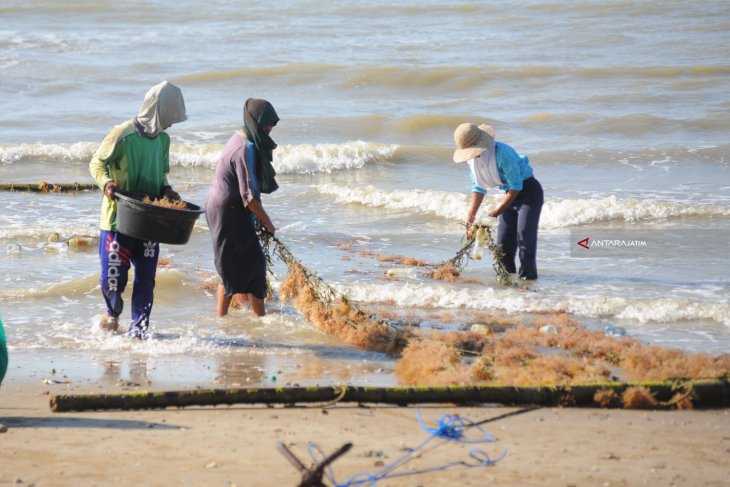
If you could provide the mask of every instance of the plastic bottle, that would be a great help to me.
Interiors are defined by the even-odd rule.
[[[92,247],[98,245],[98,238],[91,236],[72,236],[65,242],[71,247]]]
[[[12,243],[7,245],[6,250],[7,254],[12,255],[19,255],[21,252],[21,246],[18,244]]]
[[[540,333],[545,334],[557,334],[558,332],[557,328],[553,325],[544,325],[546,326],[542,326],[539,330]]]
[[[476,241],[472,253],[472,258],[475,260],[482,260],[483,256],[483,251],[482,247],[478,241]]]
[[[57,242],[53,243],[49,243],[45,245],[45,251],[49,253],[57,253],[66,252],[68,249],[68,244],[65,242]]]
[[[415,268],[401,267],[392,268],[387,270],[385,274],[391,277],[406,278],[410,278],[412,279],[417,277],[417,271]]]
[[[469,329],[473,332],[479,333],[485,335],[490,336],[494,334],[494,330],[489,325],[485,324],[472,324]]]
[[[476,231],[474,239],[475,239],[474,247],[472,253],[472,258],[476,260],[481,260],[483,257],[483,251],[486,240],[486,232],[483,227],[479,227]]]
[[[607,325],[604,329],[604,335],[606,336],[619,337],[626,336],[626,331],[624,327],[613,325]]]

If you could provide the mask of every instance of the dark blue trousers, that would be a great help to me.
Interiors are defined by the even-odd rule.
[[[544,200],[543,189],[539,182],[533,176],[523,181],[523,188],[513,203],[500,215],[497,236],[497,244],[501,246],[503,253],[502,263],[508,272],[516,273],[515,256],[519,253],[520,264],[519,273],[520,278],[533,280],[538,278],[536,262],[536,257],[539,219]]]
[[[99,255],[101,266],[101,276],[100,280],[102,292],[107,308],[107,315],[117,317],[122,313],[124,303],[122,296],[128,281],[128,273],[131,265],[135,265],[135,271],[131,311],[132,321],[127,335],[139,338],[146,338],[153,301],[156,271],[159,254],[159,243],[144,241],[116,232],[101,230],[100,234]]]

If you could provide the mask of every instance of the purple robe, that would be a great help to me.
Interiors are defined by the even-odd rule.
[[[253,147],[241,133],[236,131],[225,145],[216,166],[216,172],[206,202],[205,211],[213,245],[216,269],[221,278],[227,296],[240,293],[250,293],[263,300],[266,295],[266,261],[255,228],[255,217],[246,207],[253,198],[259,199],[253,165]]]

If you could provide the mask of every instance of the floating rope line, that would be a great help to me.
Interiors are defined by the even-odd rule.
[[[267,268],[273,267],[273,257],[276,256],[288,267],[295,265],[300,266],[303,273],[311,287],[316,291],[317,297],[325,303],[329,304],[333,303],[338,296],[338,293],[322,279],[314,273],[305,268],[293,255],[286,245],[279,239],[261,227],[259,227],[258,233],[267,262]],[[352,304],[352,306],[359,310],[356,305]]]
[[[373,473],[365,472],[356,473],[342,483],[337,483],[332,467],[328,465],[325,472],[328,479],[335,487],[353,487],[363,485],[376,486],[378,481],[395,478],[423,474],[451,469],[457,467],[471,468],[492,466],[507,456],[507,450],[503,451],[500,455],[493,459],[481,449],[473,448],[469,450],[469,460],[464,460],[449,462],[439,466],[402,472],[394,472],[414,459],[422,457],[425,447],[435,440],[443,440],[427,449],[429,452],[441,446],[450,442],[473,444],[481,444],[494,442],[494,438],[477,424],[470,420],[456,415],[444,415],[438,421],[438,427],[432,428],[424,424],[420,411],[417,411],[417,418],[423,430],[430,436],[420,444],[378,471]],[[309,441],[307,450],[315,464],[321,463],[326,456],[321,448]],[[475,428],[480,433],[480,437],[475,439],[467,439],[464,434],[465,430]]]

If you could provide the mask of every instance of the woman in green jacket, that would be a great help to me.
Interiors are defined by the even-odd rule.
[[[165,81],[150,89],[137,116],[113,128],[98,148],[90,163],[90,172],[104,193],[101,204],[100,239],[99,255],[101,263],[101,288],[108,312],[99,325],[104,329],[116,331],[123,306],[122,294],[127,283],[128,272],[131,265],[136,266],[131,310],[132,320],[127,334],[132,338],[146,339],[152,306],[159,247],[159,243],[144,241],[118,232],[116,228],[116,216],[117,204],[114,194],[116,190],[146,194],[151,198],[179,199],[179,195],[173,191],[168,181],[170,137],[164,131],[175,123],[187,120],[181,89]]]

